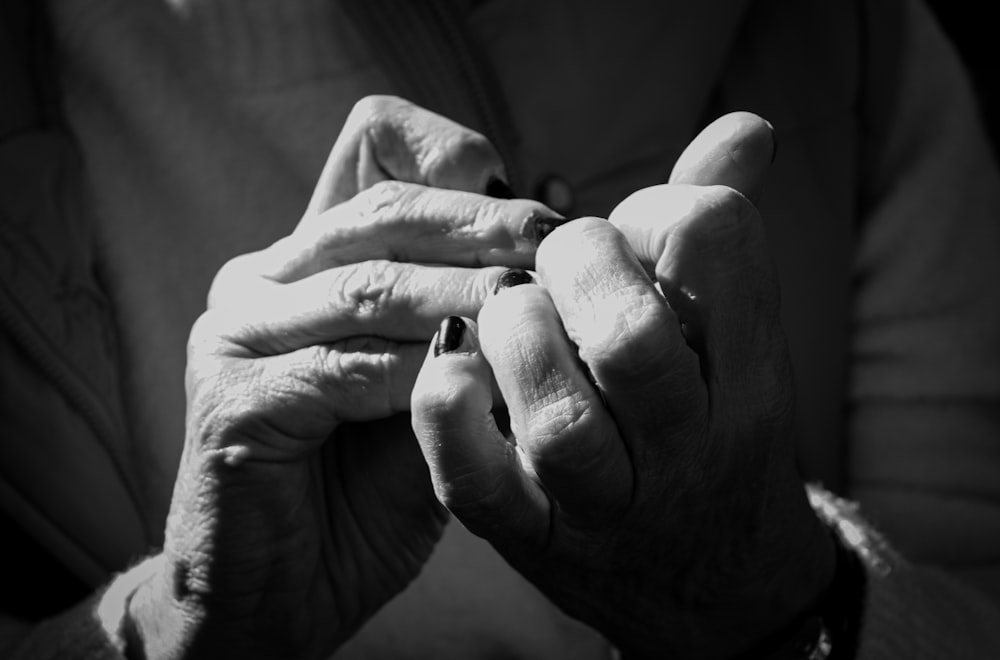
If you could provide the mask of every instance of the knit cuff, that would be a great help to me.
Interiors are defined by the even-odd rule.
[[[931,659],[1000,658],[1000,609],[977,591],[938,570],[901,561],[888,576],[870,574],[858,650],[857,660]]]
[[[833,530],[844,548],[859,559],[865,573],[865,587],[858,619],[855,660],[925,660],[1000,657],[1000,609],[981,593],[935,568],[914,565],[897,554],[880,534],[860,514],[857,504],[839,498],[811,484],[808,489],[810,501],[817,513]]]
[[[107,589],[85,600],[66,612],[38,624],[18,646],[13,657],[39,659],[57,658],[71,660],[128,660],[127,628],[127,612],[130,599],[140,585],[155,574],[161,561],[160,555],[147,559],[124,573],[117,576]]]

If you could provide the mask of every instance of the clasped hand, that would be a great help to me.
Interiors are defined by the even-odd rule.
[[[489,540],[510,563],[567,612],[603,631],[628,657],[756,658],[815,604],[832,578],[832,543],[808,506],[796,468],[790,430],[793,399],[791,367],[780,323],[777,276],[767,251],[763,224],[752,200],[759,197],[774,148],[770,125],[754,115],[739,113],[721,118],[698,137],[678,160],[669,184],[640,190],[622,202],[607,220],[583,217],[556,229],[536,252],[536,278],[503,276],[496,294],[487,299],[477,319],[453,317],[444,323],[426,359],[413,392],[412,419],[439,498],[471,531]],[[500,432],[493,418],[492,377],[506,402],[513,438]]]
[[[303,220],[292,234],[258,253],[237,258],[221,269],[189,343],[187,437],[167,526],[163,570],[131,614],[148,656],[320,657],[334,649],[416,576],[440,536],[448,509],[565,610],[596,627],[628,653],[723,657],[749,649],[807,609],[830,581],[830,541],[809,509],[795,468],[788,430],[792,403],[789,363],[778,318],[777,283],[755,206],[773,146],[768,125],[751,114],[728,115],[704,132],[679,159],[670,184],[638,191],[605,219],[580,219],[558,228],[538,244],[562,218],[537,202],[491,198],[505,174],[496,153],[483,137],[396,98],[376,98],[359,103],[338,139]],[[492,292],[506,267],[535,268],[535,282]],[[427,344],[442,318],[451,317],[451,340],[428,352]],[[507,406],[513,434],[500,434],[490,411]]]

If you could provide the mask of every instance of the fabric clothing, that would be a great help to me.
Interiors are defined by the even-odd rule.
[[[716,0],[694,3],[493,0],[451,17],[465,24],[492,76],[470,75],[502,99],[511,135],[504,147],[519,194],[530,195],[554,174],[573,190],[573,215],[607,215],[618,201],[639,187],[664,182],[679,151],[708,120],[728,110],[752,110],[775,124],[780,148],[760,206],[781,279],[784,317],[797,377],[797,436],[805,474],[860,499],[866,511],[913,564],[933,563],[952,575],[935,582],[978,621],[1000,621],[982,601],[1000,601],[1000,297],[989,285],[1000,280],[1000,180],[957,59],[921,3],[883,0],[832,5],[798,0]],[[185,341],[215,272],[228,258],[266,246],[294,228],[343,121],[356,99],[372,93],[401,93],[488,133],[492,123],[441,70],[425,70],[418,82],[401,83],[390,50],[365,40],[356,19],[365,3],[232,1],[67,0],[48,6],[59,78],[55,111],[16,65],[9,80],[21,104],[7,105],[0,151],[0,306],[3,431],[0,494],[2,510],[93,587],[159,544],[183,437]],[[415,584],[378,613],[338,657],[607,657],[601,636],[563,615],[481,542],[453,523]],[[878,648],[891,648],[911,627],[871,624]],[[921,634],[935,637],[934,615],[921,620]]]

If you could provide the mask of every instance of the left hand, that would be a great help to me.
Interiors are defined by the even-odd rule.
[[[150,657],[325,657],[418,574],[442,533],[446,515],[435,497],[406,413],[425,343],[442,315],[455,308],[474,315],[500,266],[531,263],[540,229],[556,217],[536,201],[494,199],[489,181],[503,172],[499,158],[484,137],[400,99],[383,97],[359,102],[334,148],[308,211],[294,233],[262,251],[231,260],[216,277],[207,310],[191,330],[187,372],[187,436],[166,528],[163,558],[142,597],[130,600],[130,618]]]
[[[834,563],[832,541],[811,510],[796,468],[790,430],[793,396],[791,367],[779,318],[777,275],[768,255],[762,221],[751,200],[758,197],[773,145],[769,126],[758,117],[741,112],[720,119],[695,140],[678,162],[669,185],[645,189],[624,200],[608,221],[581,218],[558,229],[543,242],[536,256],[538,283],[502,289],[484,304],[477,324],[465,319],[466,332],[427,357],[412,396],[413,425],[427,459],[438,498],[472,531],[488,540],[521,572],[566,611],[603,631],[629,657],[731,657],[757,648],[812,606],[829,585]],[[515,442],[500,435],[491,414],[490,368],[509,408]]]

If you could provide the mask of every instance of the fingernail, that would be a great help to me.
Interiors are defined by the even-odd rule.
[[[536,245],[540,245],[543,240],[556,228],[567,222],[565,218],[561,217],[540,217],[535,220],[534,227],[534,240]]]
[[[770,121],[764,120],[766,124],[769,128],[771,132],[772,142],[772,147],[771,164],[773,164],[776,158],[778,147],[777,137],[775,129],[773,125]]]
[[[434,348],[434,354],[436,358],[443,353],[449,353],[454,351],[461,345],[466,328],[466,324],[462,318],[457,316],[449,316],[443,320],[439,329],[437,341]]]
[[[502,179],[495,175],[490,177],[486,185],[486,193],[488,196],[500,199],[512,199],[516,196],[513,191],[507,183]]]
[[[513,268],[505,271],[499,276],[494,290],[494,294],[503,289],[509,288],[533,282],[532,276],[525,270],[517,268]]]

